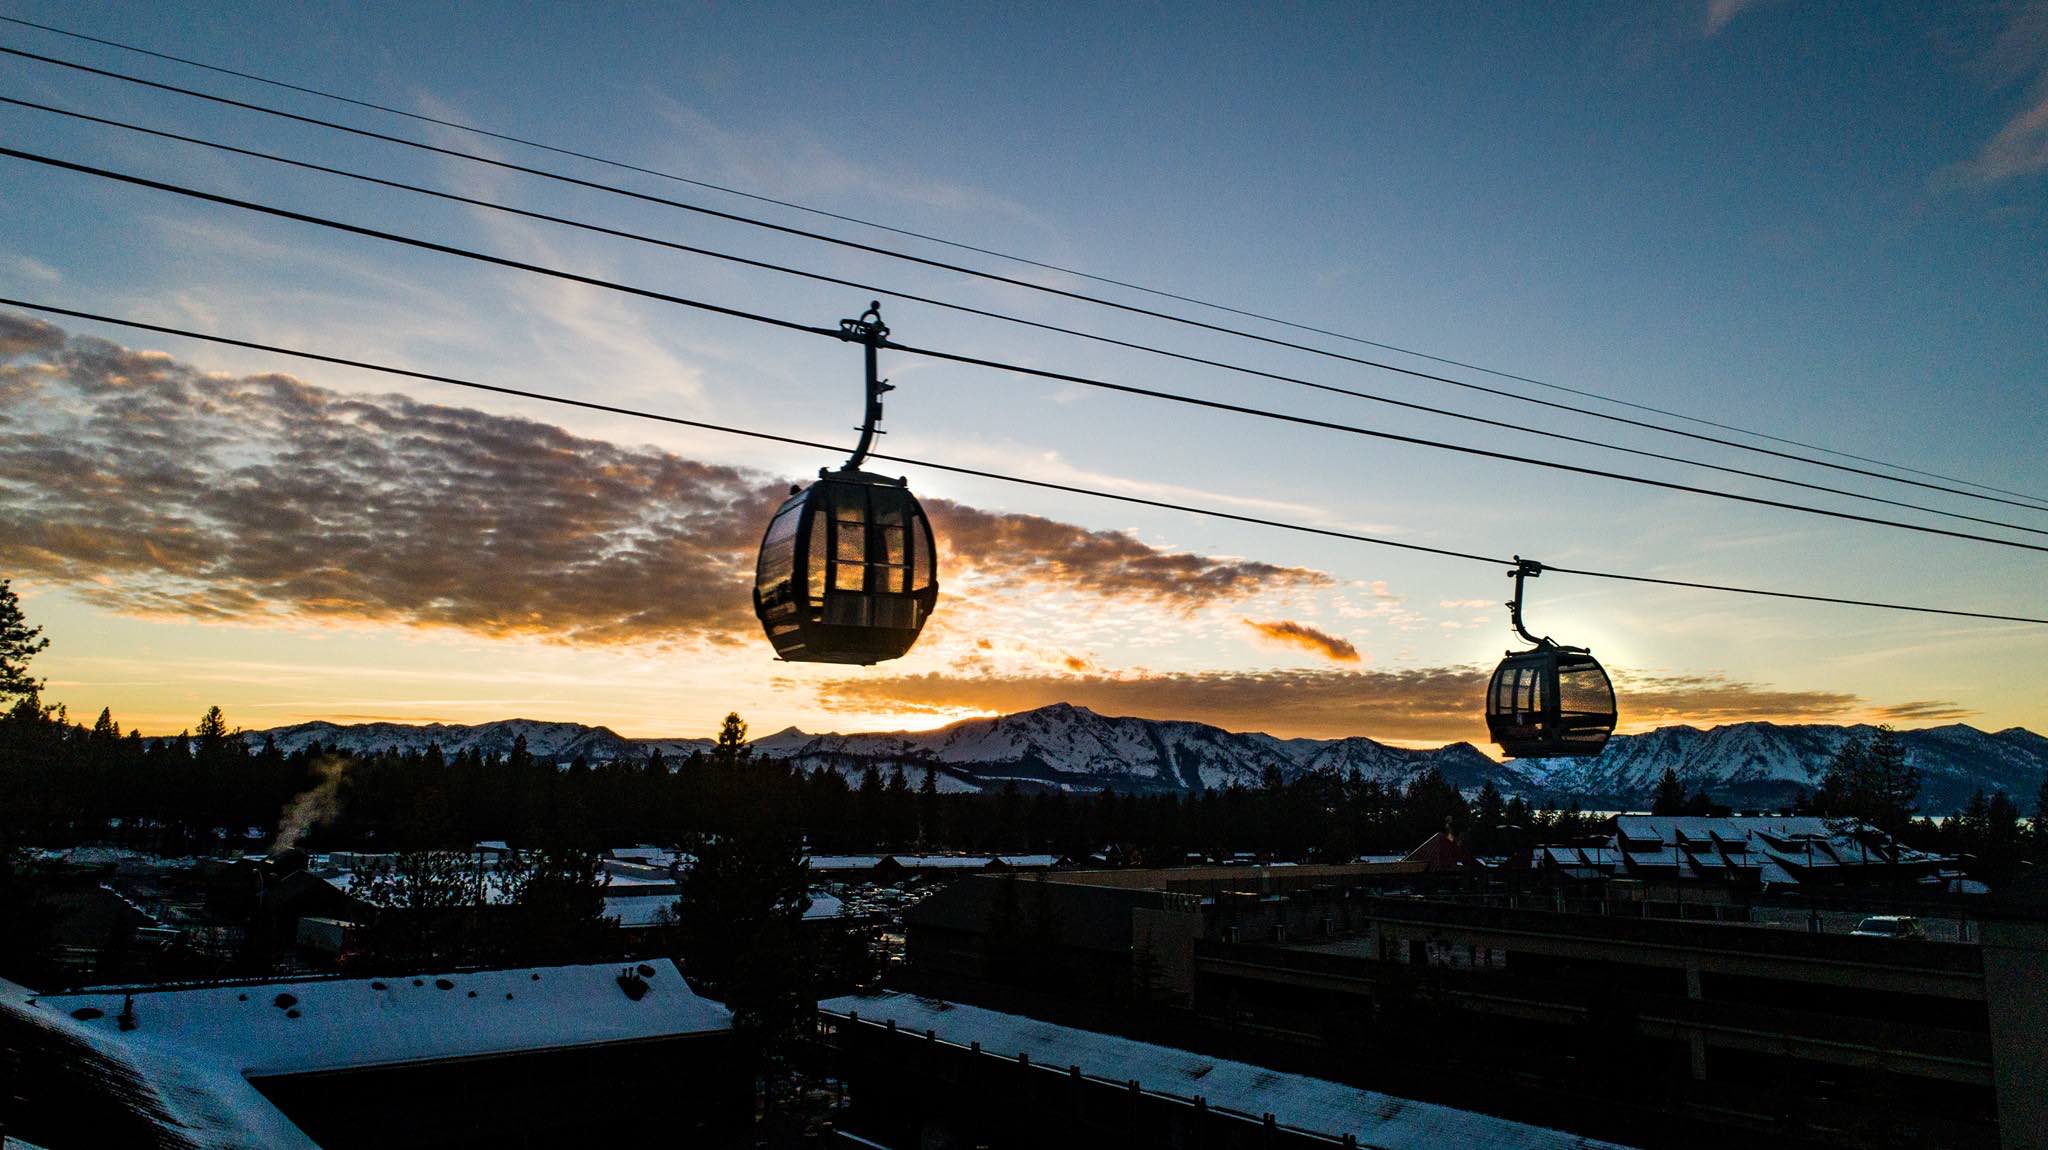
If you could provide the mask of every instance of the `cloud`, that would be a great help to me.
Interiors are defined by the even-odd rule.
[[[1636,729],[1672,723],[1707,725],[1757,720],[1821,722],[1845,720],[1857,716],[1865,700],[1852,693],[1810,690],[1783,690],[1713,675],[1652,675],[1613,671],[1623,724]]]
[[[2010,20],[1977,62],[1995,89],[2021,88],[2022,106],[1970,159],[1957,164],[1935,177],[1936,187],[1985,186],[2048,170],[2048,3],[2014,5]]]
[[[975,569],[1021,583],[1052,583],[1107,597],[1155,602],[1183,611],[1268,590],[1325,586],[1333,581],[1321,572],[1241,559],[1217,558],[1158,549],[1125,532],[1093,530],[1033,515],[984,511],[942,499],[924,501],[938,535],[951,554],[966,557]]]
[[[1980,149],[1977,155],[1964,166],[1964,172],[1978,183],[1987,184],[2035,173],[2048,167],[2048,91],[2043,91]]]
[[[1243,623],[1268,640],[1314,652],[1337,662],[1359,662],[1361,657],[1356,647],[1347,640],[1295,621],[1258,621],[1246,618]]]
[[[767,132],[746,132],[727,129],[696,108],[656,89],[645,94],[655,116],[668,125],[681,166],[740,188],[776,188],[794,200],[845,200],[849,195],[914,209],[926,215],[940,213],[1001,221],[1013,229],[1022,226],[1057,240],[1056,228],[1020,202],[978,186],[928,178],[912,171],[880,168],[850,155],[834,142],[799,126]]]
[[[0,312],[0,361],[32,354],[47,353],[61,347],[64,341],[64,332],[56,326],[40,319],[12,312]]]
[[[1892,722],[1959,721],[1977,715],[1978,711],[1951,701],[1920,700],[1881,707],[1873,711],[1873,718],[1881,722]]]
[[[212,376],[159,353],[130,350],[15,314],[0,316],[0,569],[66,584],[87,601],[126,613],[219,621],[330,620],[456,628],[488,637],[527,636],[586,644],[685,640],[718,643],[752,641],[754,629],[748,590],[759,533],[788,484],[768,475],[580,437],[552,424],[392,396],[343,395],[284,375]],[[929,506],[947,557],[946,582],[1073,591],[1184,611],[1273,589],[1328,584],[1321,572],[1165,550],[1123,534],[934,499]]]
[[[1708,37],[1715,36],[1737,17],[1746,11],[1758,6],[1761,0],[1707,0],[1704,23],[1704,35]]]
[[[1010,713],[1064,700],[1105,713],[1202,721],[1229,729],[1264,731],[1288,737],[1369,736],[1381,740],[1485,743],[1481,701],[1491,668],[1451,667],[1392,670],[1299,669],[1257,672],[1103,673],[1079,677],[1048,674],[965,676],[934,674],[833,679],[820,686],[820,704],[833,711],[952,713],[972,711]],[[1855,716],[1862,701],[1857,696],[1833,692],[1783,690],[1711,676],[1628,678],[1620,702],[1625,725],[1636,730],[1680,721],[1706,725],[1764,719],[1780,721],[1841,721]]]

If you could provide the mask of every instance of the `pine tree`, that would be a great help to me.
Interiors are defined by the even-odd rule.
[[[2010,877],[2021,864],[2025,846],[2020,824],[2018,807],[2002,790],[1993,795],[1987,805],[1984,838],[1980,850],[1980,868],[1990,882],[2000,882]]]
[[[723,720],[712,755],[714,765],[718,768],[729,770],[742,764],[749,758],[751,750],[746,744],[747,725],[738,713],[732,711]]]
[[[216,750],[229,738],[231,733],[222,710],[219,706],[212,706],[201,718],[194,732],[194,736],[198,741],[198,750],[203,755]]]
[[[2033,813],[2029,821],[2029,832],[2031,852],[2036,859],[2048,858],[2048,779],[2044,779],[2038,788]]]
[[[1856,801],[1855,791],[1859,781],[1866,773],[1867,751],[1860,737],[1852,733],[1828,760],[1820,785],[1811,798],[1811,808],[1819,815],[1832,818],[1854,817],[1850,808]]]
[[[363,940],[366,961],[389,970],[423,970],[473,959],[479,940],[474,926],[485,897],[480,862],[463,852],[435,849],[405,850],[355,873],[350,892],[378,912]]]
[[[801,917],[809,905],[809,872],[800,834],[772,818],[773,812],[754,811],[723,832],[695,835],[685,843],[692,858],[679,877],[679,899],[674,905],[678,949],[691,983],[733,1010],[735,1027],[763,1043],[773,1054],[797,1038],[814,1002],[810,997]]]
[[[927,765],[917,791],[918,840],[928,849],[941,845],[942,840],[940,794],[937,782],[937,769]]]
[[[1989,823],[1989,797],[1985,790],[1980,787],[1974,791],[1962,810],[1955,818],[1958,838],[1966,850],[1973,851],[1980,850],[1986,837]]]
[[[1678,815],[1684,813],[1687,805],[1686,792],[1674,768],[1667,766],[1660,777],[1651,808],[1652,815]]]
[[[611,957],[617,945],[617,920],[606,916],[604,897],[611,880],[600,852],[558,846],[510,854],[501,860],[497,873],[509,905],[499,914],[498,962],[554,964],[585,962]]]
[[[1025,843],[1025,824],[1022,795],[1016,779],[1006,779],[997,793],[992,841],[996,850],[1017,850]],[[1056,828],[1047,828],[1049,834]]]
[[[1507,846],[1506,813],[1503,797],[1492,780],[1488,779],[1483,784],[1475,802],[1472,831],[1468,838],[1468,846],[1476,852],[1490,854]]]
[[[1882,725],[1867,746],[1853,735],[1831,758],[1813,804],[1818,813],[1833,819],[1866,823],[1895,840],[1904,834],[1916,809],[1923,775],[1912,765],[1895,729]]]
[[[1922,783],[1922,773],[1910,763],[1906,750],[1895,729],[1887,724],[1880,727],[1869,748],[1867,818],[1880,830],[1895,839],[1903,834],[1917,808],[1917,799]]]
[[[49,646],[49,639],[41,637],[42,628],[29,626],[8,580],[0,579],[0,705],[13,698],[37,698],[43,684],[28,673],[28,663]]]

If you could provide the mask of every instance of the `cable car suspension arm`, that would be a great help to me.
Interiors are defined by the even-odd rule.
[[[840,337],[844,340],[862,342],[865,351],[866,408],[858,442],[843,470],[858,471],[864,463],[877,435],[886,433],[879,430],[878,425],[883,416],[882,394],[894,389],[887,381],[878,377],[878,349],[887,339],[890,329],[880,320],[879,301],[872,301],[869,309],[857,319],[843,319],[840,323]]]
[[[1525,578],[1539,578],[1544,570],[1543,564],[1538,561],[1523,558],[1518,555],[1513,558],[1517,567],[1507,573],[1514,579],[1513,599],[1506,604],[1510,610],[1511,625],[1516,633],[1525,641],[1540,647],[1556,646],[1548,636],[1540,637],[1533,635],[1526,629],[1522,614]]]

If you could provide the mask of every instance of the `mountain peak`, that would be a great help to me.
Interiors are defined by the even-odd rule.
[[[1024,712],[1020,712],[1006,717],[1015,718],[1026,716],[1077,717],[1100,718],[1101,716],[1087,707],[1062,701],[1041,706]]]

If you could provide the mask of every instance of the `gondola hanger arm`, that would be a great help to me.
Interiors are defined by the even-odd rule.
[[[1513,599],[1506,604],[1510,610],[1511,625],[1518,636],[1525,641],[1540,647],[1555,646],[1554,641],[1547,636],[1537,637],[1527,630],[1523,620],[1524,579],[1540,577],[1544,569],[1542,562],[1517,556],[1513,557],[1517,567],[1507,573],[1514,579]]]
[[[844,466],[844,471],[859,471],[865,462],[877,435],[883,434],[878,425],[883,416],[882,396],[895,388],[878,375],[878,349],[888,339],[889,329],[879,315],[880,301],[872,301],[869,309],[856,319],[843,319],[840,323],[840,338],[864,344],[866,399],[863,425],[859,428],[860,438],[852,455]]]

